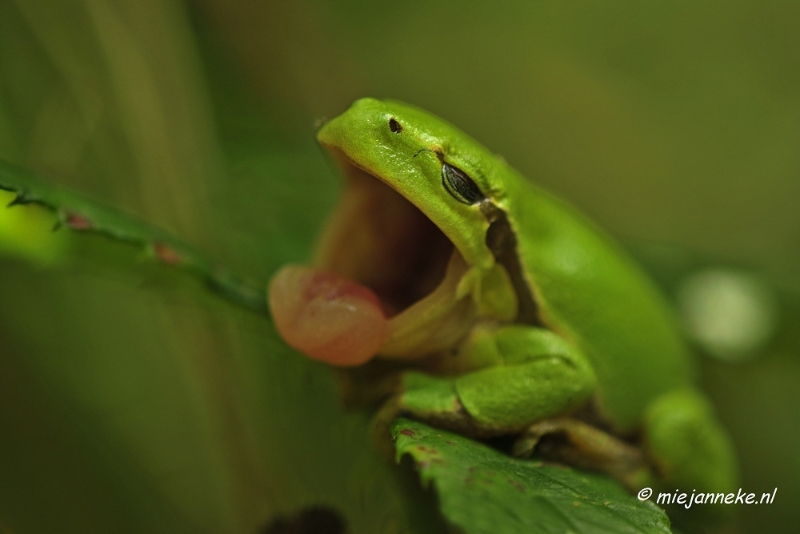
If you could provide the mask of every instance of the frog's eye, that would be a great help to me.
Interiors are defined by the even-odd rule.
[[[394,133],[400,133],[403,129],[401,124],[395,119],[390,117],[389,122],[389,126],[390,130]]]
[[[485,197],[473,180],[462,170],[443,162],[442,165],[442,183],[449,193],[458,201],[467,204],[474,204],[484,199]]]

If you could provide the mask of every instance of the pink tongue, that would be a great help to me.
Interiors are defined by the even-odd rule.
[[[388,321],[381,309],[380,301],[373,291],[345,277],[307,267],[290,265],[283,268],[272,278],[269,290],[269,304],[277,329],[287,343],[311,358],[339,366],[355,366],[370,360],[378,351],[388,336],[389,330]]]

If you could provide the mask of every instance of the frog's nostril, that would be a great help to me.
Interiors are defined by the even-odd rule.
[[[402,126],[396,119],[392,118],[390,118],[389,122],[389,126],[390,130],[394,133],[399,133],[403,130]]]

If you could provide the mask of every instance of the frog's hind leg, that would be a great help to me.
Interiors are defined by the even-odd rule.
[[[683,492],[695,490],[699,492],[727,493],[735,489],[738,483],[738,470],[734,449],[725,431],[716,419],[710,405],[703,395],[692,389],[683,389],[664,394],[647,408],[644,420],[644,438],[646,450],[667,488],[676,488]]]
[[[652,473],[641,449],[622,440],[598,428],[573,418],[562,417],[540,421],[528,427],[514,445],[513,454],[520,457],[528,457],[535,451],[544,458],[581,468],[603,472],[618,480],[631,490],[635,491],[652,482]]]

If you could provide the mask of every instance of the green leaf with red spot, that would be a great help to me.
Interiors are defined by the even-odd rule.
[[[664,511],[649,502],[641,502],[614,481],[603,476],[536,461],[512,458],[482,444],[459,435],[430,427],[422,423],[400,418],[392,426],[398,459],[407,454],[413,458],[423,484],[432,484],[438,494],[441,512],[447,521],[467,534],[540,533],[613,534],[670,533],[670,523]]]
[[[57,214],[60,227],[79,232],[88,232],[105,236],[109,238],[143,248],[149,257],[166,266],[180,268],[201,278],[215,291],[230,301],[262,314],[267,314],[265,288],[242,279],[224,267],[210,260],[183,241],[164,231],[119,210],[92,200],[82,195],[47,184],[45,180],[31,171],[20,168],[0,160],[0,189],[15,193],[16,197],[8,206],[35,204],[45,207]]]

